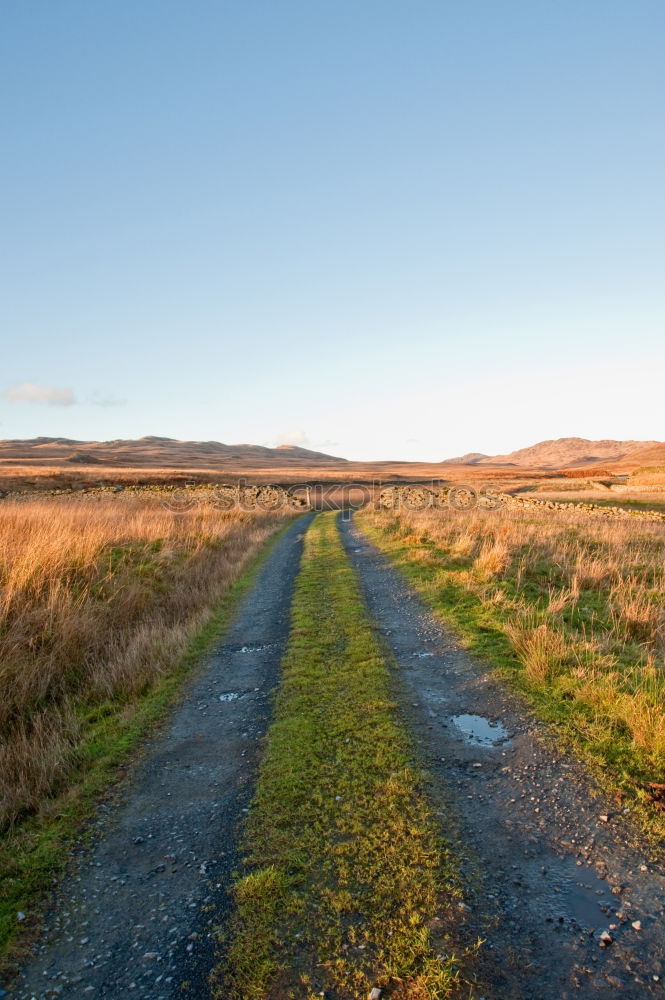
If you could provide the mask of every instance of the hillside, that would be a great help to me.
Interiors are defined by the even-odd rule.
[[[483,453],[472,452],[461,456],[444,460],[441,464],[462,465],[474,465],[491,458]]]
[[[622,441],[608,439],[600,440],[592,440],[576,437],[569,437],[545,441],[502,455],[478,457],[478,453],[472,453],[460,459],[447,460],[456,464],[491,465],[506,465],[535,468],[556,469],[592,465],[598,462],[617,462],[630,455],[631,459],[637,451],[644,453],[655,448],[665,448],[662,444],[656,441],[641,442],[632,440]],[[647,464],[645,459],[637,464]]]
[[[127,468],[209,468],[232,463],[274,467],[337,464],[346,460],[296,446],[285,445],[274,448],[247,444],[229,445],[214,441],[181,441],[165,437],[149,436],[137,440],[83,441],[73,439],[42,437],[26,440],[0,440],[0,460],[43,465],[63,464],[121,466]]]
[[[638,469],[644,468],[665,466],[665,443],[657,443],[644,447],[640,447],[631,451],[624,457],[610,466],[616,472],[633,472]]]

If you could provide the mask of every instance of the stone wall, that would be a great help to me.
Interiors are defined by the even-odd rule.
[[[241,505],[249,509],[256,507],[266,509],[309,508],[309,497],[301,492],[294,494],[279,486],[269,485],[239,486],[233,484],[213,483],[188,486],[148,484],[134,485],[109,485],[76,489],[58,489],[46,491],[24,491],[0,493],[0,499],[11,501],[28,502],[37,500],[80,499],[113,499],[121,497],[133,497],[160,501],[164,506],[175,511],[190,509],[199,504],[209,504],[222,510]]]
[[[526,496],[514,496],[505,493],[488,490],[477,493],[472,487],[443,487],[431,488],[420,486],[399,486],[385,488],[377,498],[378,505],[388,509],[397,509],[402,506],[412,510],[426,509],[479,510],[514,509],[526,510],[535,509],[546,511],[579,512],[591,517],[606,519],[659,522],[665,524],[665,512],[653,510],[631,510],[620,507],[581,502],[561,502]]]

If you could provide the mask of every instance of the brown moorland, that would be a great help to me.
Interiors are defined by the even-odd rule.
[[[465,464],[465,460],[440,462],[408,462],[393,460],[365,462],[351,461],[302,448],[286,446],[275,448],[246,445],[227,445],[216,442],[183,442],[166,438],[150,437],[132,441],[88,442],[59,438],[0,441],[0,492],[93,488],[100,485],[131,485],[146,484],[183,485],[188,482],[200,483],[233,482],[243,478],[260,483],[272,482],[283,484],[324,482],[356,483],[426,481],[512,484],[512,488],[552,473],[537,465],[502,465],[483,460],[482,464]]]
[[[88,442],[56,437],[0,441],[0,491],[79,489],[99,485],[153,483],[180,485],[189,481],[199,483],[234,482],[243,477],[261,483],[333,482],[416,481],[511,483],[516,489],[521,481],[535,481],[554,474],[599,476],[628,475],[641,467],[665,464],[665,443],[567,438],[547,441],[503,455],[489,456],[475,453],[439,462],[353,461],[295,446],[266,447],[251,445],[228,445],[214,441],[180,441],[164,437],[150,436],[135,440]]]

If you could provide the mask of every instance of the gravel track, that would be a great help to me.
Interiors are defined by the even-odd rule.
[[[404,711],[431,779],[430,794],[457,829],[444,828],[444,835],[454,837],[463,857],[463,873],[470,887],[469,909],[460,910],[459,929],[462,939],[486,938],[480,968],[480,994],[495,1000],[558,1000],[615,997],[625,999],[665,996],[665,872],[634,832],[615,803],[606,801],[581,764],[554,747],[545,727],[484,668],[468,655],[353,522],[340,521],[343,540],[362,583],[368,607],[400,668],[396,681],[405,705]],[[607,930],[613,942],[602,947],[600,935]]]
[[[289,632],[291,593],[299,566],[303,534],[313,514],[296,520],[276,543],[263,564],[232,625],[164,729],[150,744],[111,805],[100,807],[94,848],[83,855],[54,897],[43,934],[30,960],[9,994],[19,1000],[57,997],[153,1000],[209,996],[207,977],[216,956],[213,929],[228,908],[228,887],[236,859],[237,829],[253,790],[261,739],[269,723],[273,690]]]

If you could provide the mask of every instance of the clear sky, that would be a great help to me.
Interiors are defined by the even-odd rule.
[[[665,439],[665,2],[656,0],[117,0],[25,0],[3,4],[0,44],[1,156],[0,437],[64,436],[85,439],[163,436],[267,444],[288,440],[353,458],[439,459],[471,450],[497,453],[558,436]]]

